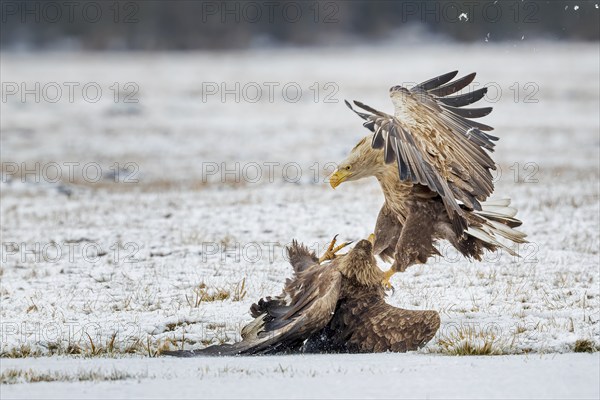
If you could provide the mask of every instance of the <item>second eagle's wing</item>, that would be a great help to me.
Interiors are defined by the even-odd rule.
[[[354,105],[362,110],[357,111],[346,101],[346,105],[366,121],[363,125],[373,132],[372,148],[383,149],[386,163],[398,162],[399,179],[422,185],[439,194],[453,223],[454,230],[460,235],[467,227],[467,221],[459,201],[469,209],[481,210],[480,202],[486,199],[493,191],[493,177],[490,171],[497,168],[487,151],[493,151],[494,143],[498,138],[485,132],[494,128],[472,120],[489,114],[492,108],[460,108],[480,100],[485,94],[488,88],[483,88],[459,95],[453,95],[473,82],[475,72],[453,81],[458,71],[454,71],[421,83],[408,90],[400,86],[390,88],[390,96],[395,106],[394,116],[377,110],[355,100]]]
[[[182,357],[270,354],[299,350],[303,343],[309,336],[325,327],[333,316],[339,296],[341,285],[342,276],[331,264],[321,265],[317,264],[298,273],[294,278],[287,281],[282,295],[272,299],[268,298],[260,300],[257,304],[252,305],[251,312],[255,319],[242,329],[243,340],[237,343],[211,346],[204,349],[192,351],[183,351],[163,352],[163,354]]]
[[[351,334],[348,340],[348,347],[351,352],[403,352],[416,350],[430,341],[435,335],[440,325],[440,317],[436,311],[428,310],[410,310],[398,308],[388,304],[381,299],[370,306],[365,313],[361,314],[349,328]]]
[[[293,268],[295,273],[297,274],[305,270],[314,265],[319,263],[319,259],[316,255],[314,251],[312,251],[304,244],[300,243],[296,240],[292,240],[292,244],[286,247],[288,259]]]

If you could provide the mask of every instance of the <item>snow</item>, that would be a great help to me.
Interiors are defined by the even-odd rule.
[[[368,354],[370,355],[286,356],[238,358],[154,359],[129,358],[123,359],[41,359],[27,360],[11,359],[2,361],[2,371],[18,368],[34,368],[39,371],[52,372],[60,371],[66,376],[76,377],[84,371],[99,371],[109,375],[125,371],[136,378],[121,381],[45,382],[28,385],[3,385],[2,397],[6,399],[21,398],[165,398],[169,397],[186,398],[299,398],[457,398],[465,399],[496,398],[564,398],[597,399],[600,394],[598,380],[600,371],[597,355],[583,355],[579,354],[479,357],[460,358],[414,354]]]
[[[365,133],[358,119],[343,105],[343,99],[356,99],[389,112],[388,88],[394,84],[409,85],[456,68],[465,74],[477,70],[477,84],[493,87],[487,97],[495,111],[485,119],[500,138],[494,156],[499,165],[496,198],[511,197],[531,243],[518,249],[522,257],[488,255],[483,262],[469,263],[443,242],[440,257],[391,278],[396,290],[388,302],[406,308],[439,310],[443,322],[439,333],[422,351],[408,355],[332,356],[219,360],[80,359],[76,358],[2,359],[0,368],[75,368],[81,364],[150,371],[148,379],[93,383],[11,385],[1,388],[4,394],[48,394],[47,386],[72,397],[71,386],[93,393],[118,393],[124,387],[146,394],[166,393],[165,379],[173,379],[183,396],[199,389],[180,370],[204,365],[235,366],[268,371],[300,361],[301,388],[322,397],[329,385],[346,388],[342,396],[376,396],[368,388],[396,396],[449,395],[526,397],[534,392],[540,397],[573,393],[597,398],[598,378],[582,380],[598,363],[598,356],[571,354],[578,339],[600,345],[599,236],[599,62],[596,44],[555,44],[525,41],[518,44],[382,46],[336,49],[255,50],[251,52],[102,54],[1,54],[2,80],[30,87],[78,82],[72,103],[65,94],[55,103],[16,94],[1,103],[1,210],[2,258],[0,290],[2,355],[53,355],[77,350],[89,356],[92,348],[119,358],[127,350],[143,355],[166,346],[196,348],[206,343],[237,340],[240,327],[249,321],[248,307],[260,297],[278,293],[290,270],[284,258],[284,246],[295,237],[321,253],[336,232],[341,240],[365,238],[371,232],[383,197],[375,181],[345,183],[334,191],[326,184],[326,175]],[[235,88],[235,83],[278,84],[271,102],[265,90],[258,102],[204,93],[208,82]],[[207,396],[230,395],[267,386],[252,384],[255,374],[240,387],[233,383],[243,373],[208,373]],[[510,357],[449,357],[467,344],[490,346],[493,354],[515,354]],[[81,87],[98,82],[103,92],[98,102],[85,101]],[[298,84],[303,96],[292,104],[280,90],[287,84]],[[271,389],[273,396],[300,378],[284,375]],[[137,103],[123,103],[130,81],[138,86]],[[405,380],[391,379],[393,368],[404,369]],[[361,381],[360,367],[378,371]],[[230,294],[225,300],[208,299],[221,291]],[[446,383],[463,373],[464,385]],[[62,173],[62,180],[52,180],[56,165]],[[426,376],[440,384],[420,386]],[[114,102],[114,82],[121,91]],[[262,179],[253,179],[257,165]],[[504,374],[495,382],[497,368]]]

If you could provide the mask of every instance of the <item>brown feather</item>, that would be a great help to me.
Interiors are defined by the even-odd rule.
[[[370,352],[393,351],[407,351],[422,345],[433,336],[437,328],[429,310],[424,312],[403,310],[384,304],[385,293],[381,284],[383,274],[376,263],[371,242],[361,239],[350,252],[326,264],[315,264],[295,273],[294,277],[288,280],[281,295],[273,298],[262,299],[252,307],[255,319],[242,329],[242,342],[214,346],[194,351],[163,352],[165,354],[183,357],[200,356],[266,354],[305,351],[327,352],[331,351]],[[305,253],[312,258],[311,254],[303,245],[293,242],[292,247],[287,249],[289,253]],[[331,320],[337,321],[332,325]]]

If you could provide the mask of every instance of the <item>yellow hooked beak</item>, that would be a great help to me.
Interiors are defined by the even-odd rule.
[[[351,176],[351,172],[345,169],[336,169],[329,178],[329,182],[332,188],[334,189],[349,178]]]
[[[371,233],[367,239],[373,246],[375,243],[375,238],[376,238],[374,233]]]

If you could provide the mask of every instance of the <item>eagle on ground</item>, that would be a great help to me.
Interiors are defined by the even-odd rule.
[[[517,254],[498,240],[500,236],[516,243],[524,243],[526,235],[514,229],[523,223],[515,217],[517,210],[510,206],[510,199],[488,200],[494,189],[492,172],[496,166],[490,155],[498,138],[488,133],[492,127],[473,120],[488,115],[493,108],[461,108],[483,98],[487,91],[486,87],[457,95],[475,79],[475,73],[453,80],[459,71],[453,71],[418,84],[410,89],[395,85],[388,91],[395,109],[393,116],[354,100],[355,109],[347,100],[346,105],[366,122],[362,124],[372,132],[358,143],[330,177],[330,184],[334,188],[344,182],[375,176],[380,183],[385,199],[376,223],[374,253],[387,261],[393,259],[392,268],[384,274],[384,282],[388,287],[390,276],[416,263],[425,263],[431,255],[439,254],[434,245],[437,239],[446,239],[464,256],[480,261],[484,250],[504,249],[513,255]]]
[[[303,245],[294,241],[287,249],[290,262],[294,269],[293,277],[287,280],[280,296],[263,298],[251,307],[250,313],[254,319],[242,329],[240,343],[217,345],[194,351],[167,351],[162,354],[182,357],[273,354],[308,352],[346,352],[350,353],[385,352],[403,352],[417,349],[433,338],[440,325],[439,313],[432,311],[406,310],[385,303],[385,291],[381,283],[383,272],[377,265],[373,252],[373,239],[360,241],[347,254],[335,256],[335,252],[345,245],[334,248],[334,240],[325,256],[319,259]]]

